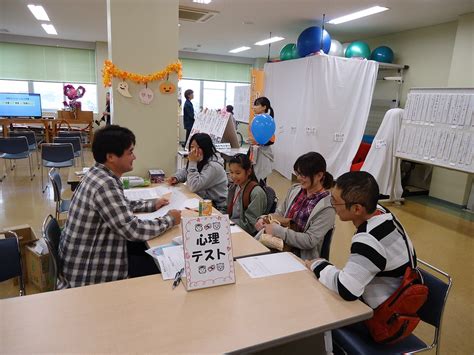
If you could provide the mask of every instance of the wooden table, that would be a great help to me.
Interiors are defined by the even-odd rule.
[[[4,118],[0,118],[0,123],[3,127],[3,136],[8,138],[9,126],[12,124],[16,124],[37,125],[43,125],[45,133],[45,142],[51,142],[50,131],[50,125],[55,120],[51,119],[41,118],[40,119],[24,118],[14,118],[8,119]]]
[[[309,270],[257,279],[251,279],[236,261],[236,284],[187,292],[182,284],[173,291],[170,282],[165,282],[157,275],[23,297],[0,300],[0,353],[194,353],[211,353],[244,352],[268,348],[283,343],[317,334],[371,317],[373,311],[360,301],[347,302],[320,284]]]

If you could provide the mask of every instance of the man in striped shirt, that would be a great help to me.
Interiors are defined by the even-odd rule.
[[[166,199],[158,199],[150,201],[129,201],[124,195],[122,183],[119,177],[133,169],[135,136],[129,129],[115,125],[109,125],[96,132],[92,146],[93,153],[96,164],[87,172],[73,196],[66,223],[61,236],[59,247],[59,254],[64,281],[57,288],[75,287],[124,279],[129,276],[129,251],[126,242],[143,242],[153,238],[180,223],[181,211],[171,210],[164,217],[153,220],[140,220],[133,212],[152,212],[169,203]],[[142,250],[143,258],[138,257],[130,258],[139,267],[148,263]],[[128,243],[132,246],[138,243]]]
[[[352,239],[350,256],[348,261],[342,269],[337,268],[323,258],[307,262],[307,266],[313,271],[320,282],[330,289],[336,292],[344,299],[350,301],[360,299],[374,309],[391,296],[401,283],[406,267],[411,266],[408,251],[408,247],[416,264],[416,256],[411,242],[403,228],[394,215],[377,203],[379,196],[379,188],[373,176],[365,171],[346,173],[339,177],[332,191],[331,202],[337,214],[342,221],[351,221],[358,230]]]

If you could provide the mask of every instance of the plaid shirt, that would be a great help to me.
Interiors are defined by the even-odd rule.
[[[325,191],[318,193],[312,194],[308,196],[305,189],[301,189],[300,193],[296,197],[293,202],[290,208],[286,217],[291,219],[295,224],[297,232],[303,232],[306,224],[311,213],[318,202],[325,197],[329,195],[329,191]]]
[[[164,232],[173,226],[174,219],[168,215],[152,221],[142,220],[134,216],[133,212],[151,212],[155,210],[154,201],[128,201],[124,195],[121,180],[109,169],[102,164],[96,163],[84,177],[73,196],[66,223],[61,236],[59,247],[59,255],[62,265],[62,272],[67,284],[59,285],[59,288],[76,287],[128,278],[128,261],[126,241],[145,241],[153,238]]]

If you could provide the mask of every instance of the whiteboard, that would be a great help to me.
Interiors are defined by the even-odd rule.
[[[474,173],[474,88],[411,88],[408,94],[395,157],[469,173]]]
[[[250,112],[250,85],[245,85],[241,86],[236,86],[234,90],[234,116],[237,121],[248,123]]]

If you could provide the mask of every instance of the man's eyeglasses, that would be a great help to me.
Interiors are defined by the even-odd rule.
[[[332,196],[331,195],[330,202],[333,207],[340,205],[346,205],[346,203],[336,203],[336,202]]]

